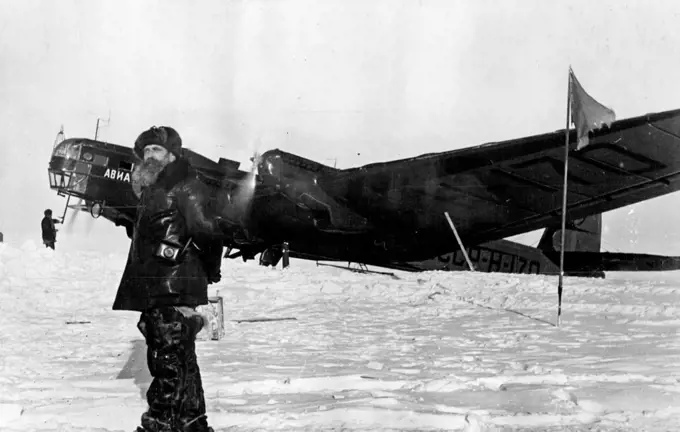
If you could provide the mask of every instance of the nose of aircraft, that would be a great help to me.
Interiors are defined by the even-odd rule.
[[[52,158],[61,158],[65,159],[78,160],[82,144],[75,139],[67,139],[56,145],[54,149],[53,148]]]
[[[48,169],[50,181],[50,187],[59,190],[67,188],[74,170],[75,170],[82,146],[81,142],[75,139],[66,139],[55,146],[53,150]]]

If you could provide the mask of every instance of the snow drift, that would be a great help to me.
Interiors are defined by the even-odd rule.
[[[554,430],[651,431],[680,430],[680,285],[672,281],[565,279],[562,327],[556,327],[556,277],[455,272],[363,274],[295,259],[287,270],[263,268],[253,263],[224,260],[222,282],[211,287],[211,294],[224,297],[226,337],[219,341],[198,341],[197,352],[206,391],[209,423],[217,430],[319,430],[337,428],[353,430]],[[132,431],[146,407],[145,392],[150,380],[145,362],[145,346],[136,328],[138,313],[110,310],[125,259],[125,253],[51,251],[29,241],[20,247],[0,243],[0,428],[6,432],[47,431]],[[245,318],[287,318],[270,322],[237,322]]]

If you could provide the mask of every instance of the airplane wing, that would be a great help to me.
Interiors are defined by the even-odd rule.
[[[423,230],[450,231],[443,212],[448,211],[461,236],[471,242],[489,241],[560,224],[563,188],[565,134],[562,130],[551,133],[389,162],[372,164],[327,175],[318,180],[324,190],[383,229],[418,232]],[[680,187],[680,109],[617,121],[608,128],[592,133],[589,146],[577,152],[575,131],[570,129],[570,146],[568,166],[568,219],[576,220],[677,191]]]

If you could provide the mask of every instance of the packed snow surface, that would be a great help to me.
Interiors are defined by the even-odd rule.
[[[680,431],[680,280],[602,279],[565,278],[562,323],[556,327],[557,277],[445,272],[366,274],[295,259],[289,268],[264,268],[251,261],[224,260],[221,282],[210,287],[210,293],[224,298],[226,335],[221,341],[198,341],[197,352],[205,389],[209,421],[216,431],[289,430],[415,430]],[[0,428],[4,432],[55,431],[133,431],[146,407],[145,392],[150,380],[145,361],[146,347],[136,326],[139,313],[110,310],[127,252],[116,253],[51,251],[28,242],[18,247],[0,243]],[[277,318],[268,322],[236,322],[248,318]]]

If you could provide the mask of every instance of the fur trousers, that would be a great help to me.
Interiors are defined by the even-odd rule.
[[[141,426],[136,432],[213,432],[208,426],[203,388],[195,351],[196,336],[204,324],[203,318],[192,309],[185,307],[164,307],[142,312],[137,326],[145,338],[147,346],[147,362],[150,373],[153,379],[147,392],[148,410],[142,415]]]

